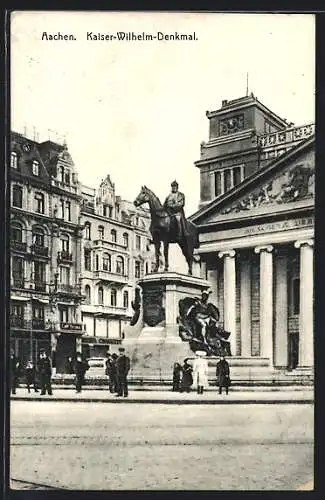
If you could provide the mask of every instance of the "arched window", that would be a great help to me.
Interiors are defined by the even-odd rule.
[[[22,242],[22,232],[23,234],[22,226],[17,222],[13,222],[11,225],[11,240],[17,242]]]
[[[69,236],[67,235],[62,235],[61,238],[61,251],[64,252],[69,252]]]
[[[44,194],[42,193],[35,193],[35,209],[36,213],[44,214]]]
[[[61,182],[64,183],[64,167],[62,166],[61,165],[60,170]]]
[[[23,195],[22,187],[17,185],[14,185],[13,188],[13,192],[12,205],[15,207],[22,208],[22,193]]]
[[[128,308],[129,304],[129,296],[128,291],[124,291],[123,296],[123,306],[124,308]]]
[[[104,228],[103,226],[99,226],[98,229],[98,238],[102,240],[104,239]]]
[[[101,287],[99,287],[98,292],[98,303],[99,305],[103,305],[104,303],[104,297],[103,288]]]
[[[110,254],[106,253],[104,253],[103,258],[103,270],[106,271],[111,271],[111,258]]]
[[[140,261],[135,261],[135,278],[140,278],[141,276],[140,277],[141,270],[141,266]]]
[[[128,248],[129,242],[129,238],[128,233],[124,233],[123,236],[123,245],[127,248]]]
[[[91,271],[91,249],[85,248],[84,251],[84,266],[85,270],[90,271]]]
[[[39,176],[39,162],[35,160],[32,163],[32,172],[34,176]]]
[[[123,257],[119,256],[117,256],[116,261],[116,273],[124,275],[124,261]]]
[[[112,242],[116,242],[117,240],[117,234],[115,229],[112,229],[111,232],[111,238]]]
[[[85,237],[87,240],[91,240],[91,224],[88,222],[86,222],[85,225]]]
[[[91,300],[91,290],[89,285],[86,285],[85,288],[85,294],[86,300],[85,298],[86,304],[90,304]]]
[[[111,292],[111,306],[115,307],[117,303],[117,293],[116,289],[112,289]]]
[[[16,152],[12,152],[11,155],[11,168],[13,168],[17,169],[18,167],[18,159],[17,154]]]
[[[41,228],[37,227],[32,229],[32,237],[33,245],[34,245],[38,247],[44,247],[45,238],[44,237],[44,232]]]

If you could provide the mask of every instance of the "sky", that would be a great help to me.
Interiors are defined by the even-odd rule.
[[[64,136],[83,184],[95,187],[109,174],[116,187],[116,194],[133,201],[144,183],[163,200],[170,190],[170,184],[175,178],[186,197],[185,213],[189,215],[197,210],[200,193],[199,170],[193,165],[200,157],[200,142],[208,140],[208,122],[206,111],[221,108],[221,100],[242,97],[246,94],[246,74],[249,74],[249,91],[274,112],[297,125],[314,122],[315,76],[315,49],[314,16],[309,14],[280,14],[93,12],[16,11],[11,18],[11,129],[41,141],[49,139],[62,143]],[[117,31],[180,33],[196,33],[197,41],[103,41],[87,40],[87,32],[113,33]],[[43,32],[73,34],[77,40],[61,41],[41,40]]]

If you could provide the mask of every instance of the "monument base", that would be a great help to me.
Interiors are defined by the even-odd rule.
[[[182,341],[179,335],[178,317],[179,313],[178,306],[180,300],[185,297],[192,296],[201,296],[202,291],[209,289],[209,284],[206,280],[196,277],[173,272],[165,272],[163,273],[154,273],[146,276],[137,283],[142,288],[142,313],[137,324],[125,330],[125,338],[123,342],[131,361],[130,377],[146,381],[155,380],[170,380],[172,376],[173,366],[175,362],[183,363],[184,359],[192,357],[193,353],[190,348],[188,342]]]

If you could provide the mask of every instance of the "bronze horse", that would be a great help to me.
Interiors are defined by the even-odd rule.
[[[133,204],[137,207],[145,203],[149,204],[151,220],[150,230],[155,248],[155,254],[156,260],[154,272],[159,272],[159,264],[161,241],[164,246],[165,271],[168,271],[169,265],[168,255],[169,251],[169,243],[177,243],[180,247],[188,265],[188,273],[192,276],[193,255],[194,251],[199,245],[197,227],[192,223],[185,219],[184,224],[184,229],[181,234],[177,234],[176,226],[173,215],[169,215],[162,205],[158,197],[149,189],[145,186],[142,186],[141,190]]]

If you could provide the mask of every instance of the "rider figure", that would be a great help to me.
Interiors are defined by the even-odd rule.
[[[187,312],[187,317],[194,308],[194,320],[197,325],[201,328],[201,333],[205,342],[208,343],[206,336],[207,331],[207,327],[212,323],[216,324],[219,320],[219,311],[213,304],[208,302],[209,292],[203,290],[201,300],[198,297],[195,302],[189,309]]]
[[[185,217],[184,212],[185,199],[185,195],[178,190],[178,184],[176,180],[171,183],[171,189],[172,187],[171,193],[167,197],[164,203],[164,207],[170,216],[174,216],[177,226],[177,230],[179,237],[183,234],[184,221]]]

